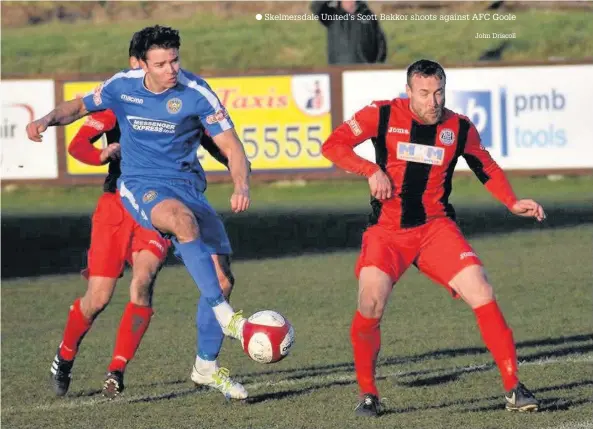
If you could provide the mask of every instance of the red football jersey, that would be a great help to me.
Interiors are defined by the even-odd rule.
[[[478,131],[468,118],[445,108],[441,121],[433,125],[425,125],[410,109],[409,100],[397,98],[391,101],[376,101],[360,110],[350,119],[341,124],[330,136],[322,147],[323,155],[339,167],[351,172],[369,177],[382,168],[392,181],[395,190],[391,199],[372,202],[374,213],[372,222],[386,224],[396,228],[407,228],[421,225],[432,219],[447,216],[454,218],[454,211],[448,200],[451,190],[452,176],[458,158],[462,156],[479,179],[493,195],[509,208],[517,201],[505,174],[481,144]],[[372,139],[376,153],[376,164],[355,155],[353,148],[368,139]],[[389,106],[389,116],[384,128],[384,136],[378,136],[381,110],[385,111],[385,106]]]
[[[121,135],[115,114],[110,110],[105,110],[92,113],[86,120],[73,139],[68,149],[71,156],[84,163],[91,165],[101,165],[100,155],[102,150],[92,145],[105,133],[107,144],[118,143]],[[120,163],[120,159],[109,161],[108,173],[103,186],[105,192],[115,193],[117,187],[116,182],[121,174]]]

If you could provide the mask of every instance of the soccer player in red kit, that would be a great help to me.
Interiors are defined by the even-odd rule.
[[[360,110],[332,133],[322,147],[322,154],[342,169],[367,177],[372,195],[370,225],[363,234],[361,250],[355,270],[359,283],[358,305],[351,327],[351,337],[356,375],[362,400],[356,408],[357,415],[378,416],[381,411],[375,379],[376,362],[380,348],[380,321],[393,286],[411,264],[415,264],[420,271],[469,304],[473,311],[484,342],[498,366],[505,391],[507,410],[536,411],[540,403],[518,379],[516,350],[512,334],[500,310],[479,258],[456,226],[454,209],[448,202],[453,172],[458,159],[461,155],[488,191],[514,214],[542,220],[546,217],[541,206],[533,200],[517,199],[504,173],[481,144],[477,129],[468,118],[445,108],[445,73],[440,64],[422,59],[408,67],[406,91],[409,99],[396,98],[390,101],[376,101]],[[372,139],[376,154],[376,164],[355,155],[353,148],[368,139]]]
[[[71,156],[88,165],[101,165],[109,163],[109,171],[103,186],[104,192],[100,198],[92,218],[91,243],[88,255],[88,267],[81,273],[88,281],[87,291],[83,297],[75,300],[71,307],[62,340],[52,364],[52,383],[55,393],[60,396],[67,394],[70,383],[72,367],[81,341],[90,328],[94,320],[109,303],[118,279],[122,274],[126,261],[132,266],[132,278],[130,286],[130,300],[125,309],[120,323],[112,358],[103,387],[103,394],[112,399],[124,390],[123,377],[126,366],[133,357],[149,325],[152,314],[152,293],[156,276],[167,256],[171,241],[162,238],[158,232],[142,228],[124,208],[117,190],[116,182],[120,175],[119,146],[120,133],[116,118],[112,111],[106,110],[91,114],[73,139],[68,149]],[[202,145],[219,162],[228,166],[228,159],[206,135],[202,140]],[[138,61],[135,52],[135,36],[130,43],[130,68],[138,68]],[[108,144],[103,150],[96,148],[93,144],[104,136]],[[217,264],[217,270],[226,265],[221,262]],[[233,275],[226,274],[231,280]]]

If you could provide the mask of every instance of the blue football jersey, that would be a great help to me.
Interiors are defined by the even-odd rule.
[[[197,157],[197,153],[203,125],[212,137],[233,127],[232,121],[216,95],[202,78],[182,69],[179,72],[177,85],[158,94],[150,91],[144,85],[145,72],[141,69],[120,71],[82,99],[88,112],[110,109],[115,113],[121,130],[121,163],[122,177],[175,178],[197,179],[205,184],[205,175]]]

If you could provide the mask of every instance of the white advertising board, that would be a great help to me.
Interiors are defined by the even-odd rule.
[[[504,67],[490,68],[447,68],[446,106],[456,112],[468,116],[480,133],[483,144],[502,167],[508,169],[568,169],[593,168],[593,123],[588,106],[593,95],[593,65],[561,65],[557,66]],[[348,119],[357,111],[374,100],[383,100],[405,96],[406,70],[385,70],[381,71],[348,71],[343,73],[343,109],[344,119]],[[365,142],[355,150],[362,156],[374,162],[374,151],[371,142]],[[468,169],[467,164],[461,159],[457,169]]]
[[[46,114],[55,108],[54,82],[50,80],[1,80],[0,85],[0,91],[2,104],[1,109],[0,135],[1,139],[1,179],[54,179],[58,177],[58,163],[56,137],[56,127],[51,127],[43,133],[43,141],[39,143],[33,142],[28,139],[26,133],[26,126],[29,122]]]

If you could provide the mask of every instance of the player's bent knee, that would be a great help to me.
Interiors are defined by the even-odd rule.
[[[89,280],[87,291],[81,300],[81,310],[84,316],[89,319],[93,319],[106,308],[109,303],[113,293],[117,279],[106,277],[91,276]]]
[[[381,318],[383,314],[388,299],[392,289],[393,281],[389,275],[375,267],[364,267],[360,272],[359,288],[358,309],[363,316],[371,318]]]
[[[189,208],[179,201],[173,200],[165,200],[155,206],[151,212],[151,221],[154,227],[160,231],[174,235],[178,241],[182,243],[192,241],[198,238],[199,231],[197,221],[194,215]]]
[[[465,302],[473,308],[477,308],[490,302],[495,299],[493,288],[488,281],[483,267],[479,265],[471,265],[462,270],[451,280],[450,285],[462,298]]]
[[[96,293],[89,296],[85,296],[81,301],[81,310],[84,316],[88,319],[93,319],[106,308],[110,301],[111,295],[103,293]]]
[[[370,318],[381,318],[384,312],[385,307],[386,303],[379,299],[368,297],[370,298],[362,299],[364,298],[359,299],[358,311],[365,317]]]

